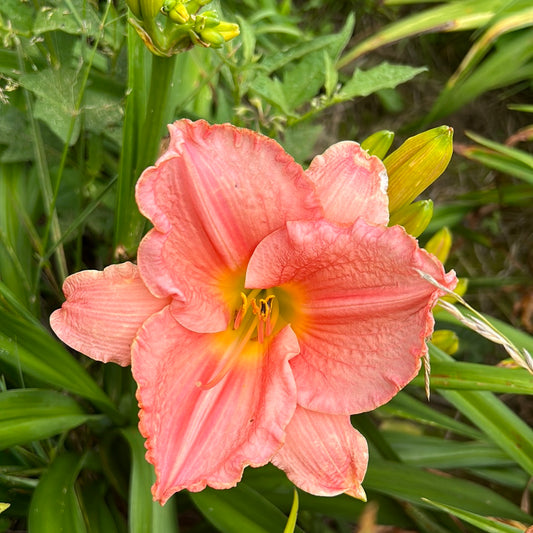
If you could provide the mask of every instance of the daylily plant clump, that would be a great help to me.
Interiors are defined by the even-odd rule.
[[[446,274],[439,259],[419,248],[417,241],[400,226],[388,227],[387,175],[382,162],[351,141],[333,145],[304,171],[276,142],[257,133],[232,126],[182,120],[170,125],[170,143],[166,152],[140,178],[135,192],[139,209],[154,225],[139,245],[137,264],[128,262],[97,271],[84,271],[70,276],[63,285],[67,302],[50,317],[53,329],[64,342],[95,360],[132,366],[140,409],[140,431],[146,439],[147,459],[156,469],[153,497],[163,503],[176,491],[232,488],[240,479],[245,466],[257,467],[271,462],[283,470],[299,488],[319,496],[346,493],[364,500],[363,480],[368,460],[366,440],[350,424],[350,414],[369,411],[387,402],[418,373],[434,323],[431,310],[444,291],[426,280],[432,278],[444,288],[453,289],[457,281],[454,272]]]

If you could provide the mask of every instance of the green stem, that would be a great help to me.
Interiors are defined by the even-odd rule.
[[[120,257],[129,257],[134,256],[144,228],[144,220],[140,214],[135,203],[135,183],[144,169],[156,161],[164,126],[171,118],[171,110],[168,105],[168,98],[172,85],[176,57],[160,57],[153,55],[151,59],[151,71],[149,84],[146,76],[149,56],[143,44],[132,28],[129,28],[129,80],[128,87],[129,93],[126,106],[123,135],[123,142],[118,181],[117,202],[115,229],[115,256]]]

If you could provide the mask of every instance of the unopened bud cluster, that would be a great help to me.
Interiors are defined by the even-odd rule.
[[[169,56],[187,49],[194,45],[218,48],[231,39],[239,35],[239,28],[237,24],[220,20],[217,12],[213,10],[197,13],[201,8],[211,2],[211,0],[126,0],[134,17],[130,20],[145,43],[153,53],[163,56]]]

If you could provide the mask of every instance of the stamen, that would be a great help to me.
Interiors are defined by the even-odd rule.
[[[218,384],[228,373],[232,368],[235,361],[241,354],[244,348],[249,341],[254,331],[257,324],[257,318],[254,318],[250,323],[247,330],[243,336],[239,336],[236,342],[231,343],[224,355],[225,356],[229,353],[227,360],[222,368],[215,377],[208,382],[204,384],[197,382],[196,385],[204,390],[212,388]]]
[[[242,304],[240,308],[237,312],[234,321],[233,325],[233,329],[238,329],[246,312],[248,308],[248,303],[246,295],[242,292],[241,291],[240,296],[242,300]]]

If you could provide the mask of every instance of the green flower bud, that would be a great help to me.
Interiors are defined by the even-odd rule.
[[[240,34],[240,29],[237,23],[233,23],[221,21],[216,28],[217,30],[226,42],[236,37]]]
[[[392,213],[401,207],[410,203],[423,191],[441,175],[450,161],[453,150],[453,129],[447,126],[441,126],[410,138],[384,160],[389,178],[388,194],[389,198],[389,209]]]
[[[452,234],[448,228],[444,227],[433,235],[427,243],[424,248],[430,253],[434,255],[444,264],[448,258],[452,243]]]
[[[458,350],[459,346],[459,339],[456,333],[450,330],[436,330],[433,334],[431,338],[431,342],[438,348],[448,354],[452,355]]]
[[[224,44],[225,40],[223,36],[215,29],[211,28],[207,28],[199,32],[200,37],[201,41],[215,48],[219,48]]]
[[[422,200],[402,207],[391,215],[389,222],[389,226],[399,225],[403,226],[410,235],[417,237],[426,229],[430,222],[433,214],[433,202],[430,200]]]
[[[366,150],[367,150],[370,155],[374,155],[381,159],[383,159],[391,146],[395,136],[394,132],[386,130],[381,130],[371,135],[361,143],[361,147]]]

